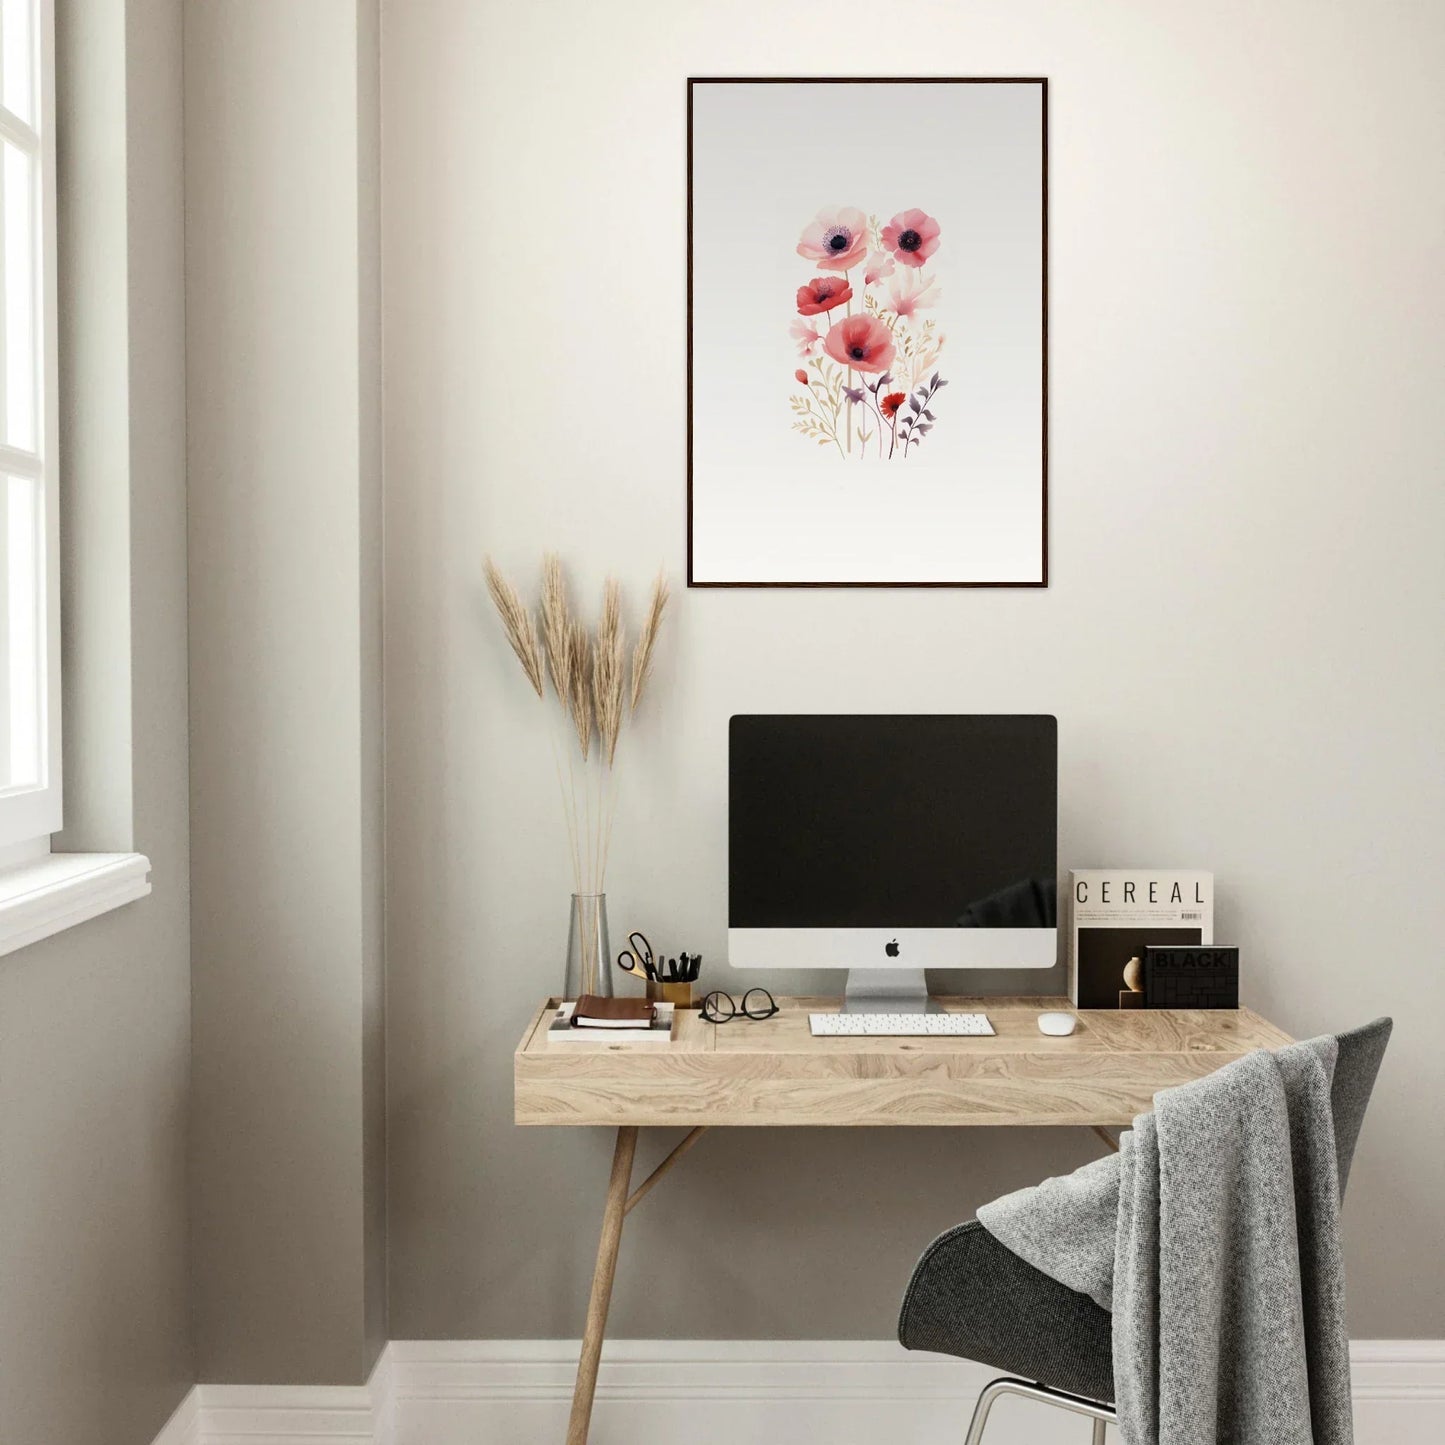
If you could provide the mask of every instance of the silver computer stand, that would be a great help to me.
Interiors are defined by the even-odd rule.
[[[848,971],[842,1008],[843,1012],[912,1013],[930,1013],[941,1012],[940,1006],[929,998],[924,969],[863,969],[853,968]]]

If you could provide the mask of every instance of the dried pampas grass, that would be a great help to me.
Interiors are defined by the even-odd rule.
[[[598,737],[608,766],[613,766],[624,713],[624,641],[621,617],[620,589],[615,579],[609,578],[604,585],[602,607],[593,654],[592,688]]]
[[[489,557],[485,560],[485,571],[488,590],[501,618],[506,636],[538,698],[543,696],[542,662],[535,625],[531,613],[524,605],[514,586],[504,577]]]
[[[627,676],[628,640],[620,587],[615,578],[606,578],[595,635],[573,614],[561,558],[553,552],[543,556],[539,622],[511,583],[487,557],[485,567],[487,586],[508,640],[535,694],[545,701],[545,681],[549,677],[581,756],[583,776],[580,798],[574,764],[567,762],[568,781],[562,781],[560,757],[558,769],[573,847],[574,874],[579,892],[600,891],[616,798],[615,786],[605,787],[602,772],[614,773],[624,721],[635,713],[651,675],[654,652],[669,595],[665,575],[659,573],[631,652],[631,675]],[[578,838],[586,836],[586,849],[578,849]]]
[[[649,608],[633,652],[630,703],[631,711],[636,711],[651,673],[652,655],[669,596],[669,589],[664,575],[660,570],[653,587]]]
[[[568,669],[568,637],[570,614],[566,586],[560,557],[555,553],[547,553],[543,559],[541,601],[542,633],[549,670],[557,696],[566,705],[571,693]]]
[[[592,700],[590,683],[591,655],[587,632],[579,622],[572,620],[569,624],[567,640],[567,706],[578,740],[583,762],[587,762],[591,749],[593,722]]]

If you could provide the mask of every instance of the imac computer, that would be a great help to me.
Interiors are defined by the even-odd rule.
[[[728,940],[730,964],[742,968],[847,968],[844,1010],[921,1013],[928,1009],[924,968],[1045,968],[1056,961],[1057,724],[1054,717],[1037,715],[737,715],[730,722]]]

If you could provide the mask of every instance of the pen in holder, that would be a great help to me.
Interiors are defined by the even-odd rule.
[[[690,1008],[692,1004],[692,986],[698,977],[701,965],[701,955],[690,955],[684,952],[674,959],[657,960],[656,978],[648,984],[648,996],[656,1000],[670,1002],[680,1008]]]
[[[628,936],[629,947],[618,956],[617,963],[622,970],[645,982],[646,997],[653,1002],[668,1002],[680,1008],[690,1008],[692,1004],[692,984],[697,980],[701,965],[701,955],[690,955],[685,952],[670,960],[653,953],[650,943],[640,932],[635,931]]]

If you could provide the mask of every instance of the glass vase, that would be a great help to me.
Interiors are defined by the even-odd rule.
[[[605,893],[572,894],[570,924],[563,998],[573,1002],[585,993],[610,998],[613,994],[612,968]]]

